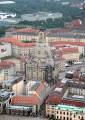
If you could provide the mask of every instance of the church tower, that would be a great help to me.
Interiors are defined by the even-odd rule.
[[[46,39],[46,33],[44,31],[40,31],[39,34],[38,41],[36,42],[41,43],[46,43],[47,42]]]
[[[39,34],[39,36],[37,40],[35,51],[35,55],[37,59],[41,59],[42,61],[46,62],[46,58],[48,61],[48,59],[52,59],[52,55],[51,51],[50,46],[47,39],[46,38],[46,33],[44,31],[40,31]]]

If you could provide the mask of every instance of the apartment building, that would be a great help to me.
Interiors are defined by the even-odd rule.
[[[1,61],[0,64],[0,82],[3,82],[1,81],[6,80],[12,78],[16,73],[16,67],[14,63],[13,62],[5,61]]]
[[[50,107],[52,108],[47,110],[50,111],[52,113],[51,117],[52,115],[55,116],[56,119],[65,120],[78,120],[85,119],[85,108],[79,107],[77,107],[69,105],[57,104],[59,105],[53,106]],[[49,114],[48,113],[48,115],[49,115]]]

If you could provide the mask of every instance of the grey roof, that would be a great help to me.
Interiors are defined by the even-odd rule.
[[[11,79],[3,81],[3,85],[10,86],[17,83],[18,82],[22,80],[23,80],[23,76],[18,76],[20,77],[15,77]]]
[[[31,33],[27,32],[16,32],[12,34],[15,35],[20,35],[33,36],[38,36],[38,33],[34,32],[29,32]]]

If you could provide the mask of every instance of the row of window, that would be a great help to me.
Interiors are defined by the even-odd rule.
[[[61,117],[57,116],[56,118],[62,120],[72,120],[74,118],[70,117],[65,117],[59,116]],[[78,119],[81,119],[80,115],[79,117],[78,115]]]
[[[58,111],[55,113],[59,114],[68,115],[72,116],[73,115],[74,119],[76,117],[75,113],[74,116],[72,113],[66,112]],[[47,112],[49,113],[50,111],[53,115],[55,112],[52,108],[51,112],[48,108]],[[77,117],[80,119],[80,116]],[[77,113],[76,112],[76,114],[77,114]]]

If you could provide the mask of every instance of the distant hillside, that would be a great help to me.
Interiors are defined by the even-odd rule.
[[[80,0],[61,0],[58,2],[55,0],[50,0],[48,3],[47,0],[13,0],[17,3],[16,4],[6,5],[0,5],[0,11],[3,11],[8,12],[6,11],[11,12],[9,11],[14,12],[15,12],[20,15],[21,14],[31,13],[39,11],[47,11],[58,12],[62,12],[64,13],[67,12],[65,13],[70,12],[67,14],[70,14],[71,8],[68,6],[62,6],[61,2],[64,1],[71,1],[69,2],[78,1]],[[1,2],[2,0],[0,0]],[[3,0],[4,1],[6,0]]]
[[[73,7],[70,5],[73,1],[74,4],[76,2],[77,3],[81,1],[81,2],[84,0],[59,0],[61,1],[57,0],[59,1],[55,0],[12,0],[16,2],[15,4],[8,4],[0,5],[0,11],[7,12],[12,12],[17,14],[17,17],[21,17],[22,14],[35,13],[40,11],[47,12],[59,12],[63,13],[63,18],[58,21],[57,20],[57,25],[63,24],[62,25],[62,27],[64,22],[68,22],[76,18],[76,17],[81,15],[82,14],[82,10],[78,9],[80,8]],[[70,4],[68,5],[62,5],[62,2],[70,2]],[[48,22],[49,23],[51,23],[53,22],[50,22],[51,20],[49,22],[49,19],[47,24],[46,22],[46,26],[49,26]],[[55,22],[54,20],[55,24],[53,23],[53,26],[56,24],[56,19]],[[40,24],[38,23],[40,22],[36,23],[34,24]],[[6,1],[4,0],[0,0],[1,1]],[[31,23],[29,24],[33,24],[35,23]],[[40,26],[42,23],[41,21]]]

